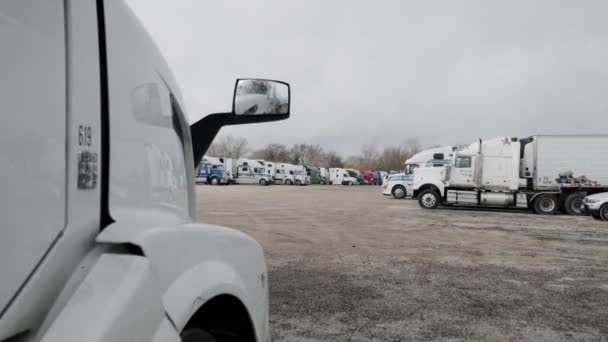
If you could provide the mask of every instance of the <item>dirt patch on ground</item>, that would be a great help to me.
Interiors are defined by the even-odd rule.
[[[278,341],[455,341],[468,340],[491,341],[567,341],[608,340],[608,224],[586,217],[556,216],[546,217],[520,211],[453,208],[430,211],[420,209],[415,201],[382,197],[379,187],[363,186],[269,186],[235,186],[221,187],[199,186],[200,221],[237,228],[254,236],[264,247],[268,257],[271,297],[270,307],[273,338]]]

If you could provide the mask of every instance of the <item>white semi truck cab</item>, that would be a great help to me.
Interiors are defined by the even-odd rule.
[[[289,84],[275,81],[244,79],[237,81],[231,112],[208,115],[190,127],[178,87],[161,54],[126,4],[118,0],[8,0],[0,2],[0,41],[3,59],[0,68],[3,113],[0,128],[0,187],[2,191],[0,243],[0,341],[210,341],[237,340],[267,342],[270,338],[268,319],[268,278],[262,247],[248,235],[228,228],[197,223],[194,187],[195,161],[200,161],[221,126],[287,119],[289,115]]]
[[[413,196],[413,185],[414,173],[419,168],[432,167],[442,167],[447,164],[456,148],[451,146],[444,146],[429,149],[419,152],[405,161],[404,166],[404,172],[390,175],[382,185],[382,193],[387,196],[391,195],[397,199],[401,199]]]
[[[530,208],[540,214],[552,214],[561,209],[571,215],[580,215],[583,198],[588,195],[608,190],[608,160],[599,156],[608,155],[608,136],[603,135],[587,136],[565,135],[539,135],[523,139],[505,137],[476,142],[454,154],[450,165],[444,168],[428,168],[415,170],[413,191],[422,208],[432,209],[445,204],[501,207]]]

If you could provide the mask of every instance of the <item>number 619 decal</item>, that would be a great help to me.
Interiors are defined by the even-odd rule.
[[[78,145],[81,146],[91,146],[92,142],[92,130],[91,126],[81,125],[79,125],[78,134]]]

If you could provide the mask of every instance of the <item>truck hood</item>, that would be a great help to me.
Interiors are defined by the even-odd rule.
[[[600,193],[592,195],[587,196],[584,198],[589,199],[596,199],[602,201],[608,201],[608,192],[603,192],[605,193]]]

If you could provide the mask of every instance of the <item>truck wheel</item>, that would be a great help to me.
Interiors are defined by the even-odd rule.
[[[184,342],[215,342],[216,340],[214,337],[205,331],[200,329],[193,328],[185,330],[180,336],[181,336],[181,341]]]
[[[267,181],[264,179],[260,179],[259,184],[262,185],[267,185]]]
[[[301,181],[300,180],[296,180],[295,184],[299,186],[302,185]]]
[[[349,181],[348,184],[350,186],[354,185],[355,184],[351,181]]]
[[[392,196],[396,199],[402,199],[406,197],[406,190],[403,186],[399,185],[394,187],[393,186],[392,192],[391,190]]]
[[[558,209],[558,201],[556,196],[547,194],[544,194],[537,197],[534,202],[534,210],[537,214],[546,215],[550,215],[555,214]]]
[[[605,203],[600,209],[599,215],[602,220],[607,221],[608,221],[608,203]]]
[[[285,184],[287,185],[291,185],[294,183],[292,181],[288,179],[288,180],[285,181]]]
[[[420,206],[424,209],[434,209],[438,206],[440,201],[440,197],[439,195],[435,190],[431,189],[429,189],[422,191],[418,196],[418,202]]]
[[[321,185],[325,185],[325,181],[321,180],[319,184]]]
[[[212,177],[210,181],[212,185],[218,185],[220,184],[220,180],[216,177]]]
[[[585,196],[583,193],[576,192],[571,194],[567,196],[564,202],[564,208],[567,213],[574,216],[581,215],[581,205],[583,204],[583,200]]]

